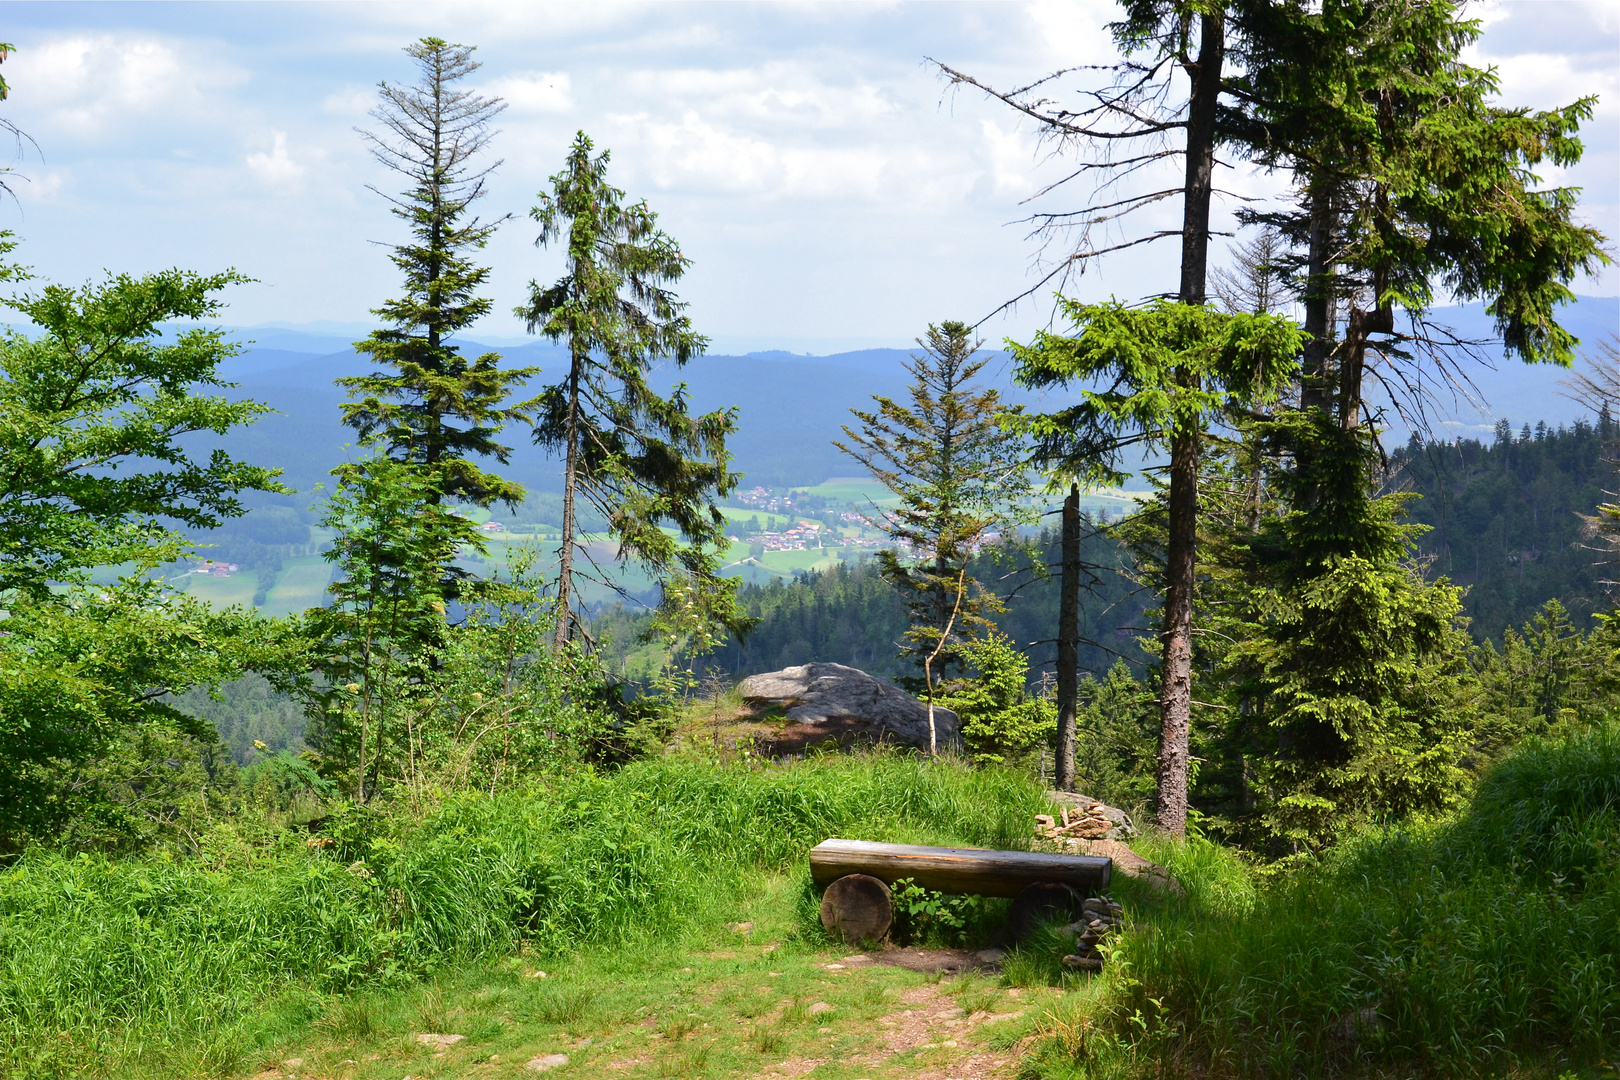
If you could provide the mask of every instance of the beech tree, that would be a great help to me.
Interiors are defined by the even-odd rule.
[[[541,226],[537,247],[561,240],[567,258],[564,275],[548,287],[531,281],[529,302],[516,310],[530,330],[567,345],[570,362],[562,380],[543,389],[534,424],[534,442],[562,456],[564,465],[563,517],[557,579],[555,645],[559,650],[583,629],[576,609],[583,581],[623,593],[617,579],[583,546],[578,509],[582,499],[603,517],[619,563],[634,561],[649,571],[661,586],[660,627],[665,636],[684,639],[700,653],[720,640],[715,630],[742,628],[747,621],[735,603],[735,582],[719,576],[719,555],[727,545],[723,517],[713,501],[733,491],[740,477],[730,470],[726,439],[737,427],[734,408],[692,416],[683,383],[665,398],[647,382],[654,361],[668,358],[681,368],[706,347],[670,286],[684,275],[689,263],[673,239],[657,228],[657,217],[644,201],[627,204],[625,193],[607,183],[608,151],[594,154],[591,139],[579,131],[564,164],[530,214]]]
[[[75,288],[53,285],[9,303],[36,327],[32,337],[11,330],[0,338],[0,570],[0,593],[21,592],[46,601],[59,583],[86,583],[89,569],[120,563],[150,561],[152,551],[176,558],[184,547],[171,523],[207,530],[245,511],[238,494],[245,490],[284,492],[275,470],[241,462],[218,450],[198,461],[182,444],[193,433],[223,434],[272,410],[256,402],[227,400],[218,366],[238,351],[220,331],[201,328],[184,331],[170,344],[159,343],[161,321],[206,319],[220,309],[215,292],[246,279],[232,271],[207,276],[172,269],[141,277],[116,274],[100,285]],[[13,247],[0,233],[0,256]]]
[[[217,449],[202,460],[186,450],[186,436],[205,432],[221,436],[271,410],[259,403],[226,399],[219,365],[238,351],[219,330],[195,328],[162,342],[164,322],[205,320],[220,310],[216,292],[244,279],[232,272],[205,276],[172,269],[141,277],[115,274],[100,284],[74,288],[52,285],[8,302],[33,325],[31,335],[9,330],[0,339],[0,643],[0,852],[15,851],[25,839],[56,839],[75,820],[99,843],[148,828],[190,749],[216,738],[208,725],[172,706],[169,696],[198,685],[216,688],[273,656],[266,623],[239,608],[222,611],[171,589],[156,572],[190,554],[191,546],[175,526],[206,529],[243,513],[242,491],[283,492],[275,470],[241,462]],[[91,570],[127,564],[112,582],[92,583]],[[0,267],[0,278],[23,275]],[[12,246],[0,236],[0,256]]]

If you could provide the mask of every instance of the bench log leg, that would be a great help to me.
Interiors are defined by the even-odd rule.
[[[893,919],[892,895],[887,885],[878,878],[863,874],[847,874],[831,883],[824,894],[820,911],[821,922],[829,933],[851,944],[882,941],[888,935]]]

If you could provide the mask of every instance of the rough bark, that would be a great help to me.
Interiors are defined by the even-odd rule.
[[[1176,836],[1185,833],[1188,801],[1188,767],[1190,756],[1190,729],[1193,595],[1195,582],[1197,484],[1201,445],[1200,435],[1196,431],[1177,436],[1172,443],[1168,523],[1169,533],[1167,556],[1160,707],[1161,725],[1156,810],[1159,828]]]
[[[1307,243],[1307,276],[1302,298],[1304,316],[1303,329],[1310,336],[1303,349],[1301,372],[1301,408],[1330,408],[1329,373],[1332,322],[1331,227],[1332,215],[1331,198],[1324,182],[1312,186],[1309,198],[1309,227]]]
[[[1181,273],[1179,298],[1182,303],[1199,304],[1205,303],[1210,209],[1213,181],[1217,107],[1221,87],[1224,56],[1224,14],[1216,12],[1200,16],[1200,49],[1196,60],[1190,67],[1191,90],[1189,99]]]
[[[1197,481],[1202,438],[1196,427],[1178,431],[1171,437],[1167,570],[1162,641],[1161,732],[1156,809],[1160,828],[1177,836],[1186,832],[1191,691],[1192,602],[1195,580]],[[1191,86],[1188,115],[1180,302],[1188,304],[1205,303],[1210,209],[1213,180],[1216,116],[1224,58],[1224,15],[1217,12],[1200,16],[1200,46],[1197,58],[1189,67]],[[1196,388],[1196,376],[1177,375],[1182,386]]]
[[[1069,792],[1075,787],[1074,765],[1078,687],[1079,602],[1080,594],[1080,549],[1079,494],[1077,485],[1073,485],[1063,505],[1062,519],[1060,603],[1056,661],[1057,723],[1055,773],[1055,787]]]

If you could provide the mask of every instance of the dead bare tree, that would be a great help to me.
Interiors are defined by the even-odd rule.
[[[1205,304],[1218,115],[1227,47],[1226,8],[1167,0],[1130,0],[1124,4],[1125,18],[1109,27],[1126,58],[1112,67],[1062,71],[1015,90],[1000,91],[961,71],[931,60],[952,86],[972,86],[1037,122],[1043,142],[1054,155],[1073,156],[1079,164],[1032,197],[1037,199],[1078,178],[1094,180],[1090,201],[1079,210],[1035,213],[1028,219],[1043,254],[1060,239],[1068,248],[1037,283],[996,310],[1001,311],[1055,282],[1060,289],[1101,256],[1174,236],[1181,239],[1180,283],[1170,296],[1187,305]],[[1202,446],[1202,433],[1184,428],[1170,438],[1168,529],[1161,672],[1161,737],[1157,806],[1159,826],[1174,834],[1184,833],[1187,815],[1192,689],[1192,622],[1196,559],[1197,486]],[[1180,229],[1150,229],[1136,237],[1124,234],[1124,220],[1146,208],[1179,196],[1183,204]],[[1105,70],[1112,74],[1103,89],[1079,91],[1081,106],[1073,110],[1044,95],[1070,71]],[[1179,156],[1183,165],[1180,182],[1135,194],[1123,195],[1121,185]],[[1066,479],[1086,475],[1090,463],[1060,459],[1042,461]],[[1173,373],[1179,387],[1196,390],[1200,378],[1187,369]],[[1186,98],[1178,98],[1174,85],[1177,74],[1186,76]],[[1059,713],[1075,708],[1060,695]],[[1093,453],[1099,448],[1086,445],[1078,452]]]

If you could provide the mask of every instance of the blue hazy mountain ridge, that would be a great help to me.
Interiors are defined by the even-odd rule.
[[[1571,371],[1551,364],[1532,365],[1503,355],[1499,345],[1482,347],[1479,351],[1491,362],[1491,367],[1465,360],[1463,367],[1475,387],[1483,409],[1475,407],[1459,395],[1433,382],[1433,370],[1425,372],[1436,400],[1425,418],[1430,429],[1425,438],[1487,438],[1496,419],[1507,418],[1514,427],[1544,421],[1553,428],[1591,417],[1587,409],[1568,397],[1563,383],[1569,379]],[[1580,340],[1577,354],[1591,354],[1601,343],[1620,335],[1620,297],[1578,297],[1576,303],[1558,309],[1559,323]],[[1467,340],[1488,341],[1494,338],[1494,324],[1481,303],[1436,309],[1431,319]],[[1411,428],[1390,406],[1388,395],[1375,390],[1370,396],[1375,407],[1385,406],[1385,421],[1391,428],[1385,442],[1405,441]]]
[[[731,441],[735,464],[751,485],[806,486],[856,469],[831,443],[849,417],[849,407],[869,404],[874,394],[899,395],[905,391],[904,373],[895,362],[887,370],[755,357],[703,356],[680,370],[663,365],[654,372],[653,386],[665,394],[684,381],[693,410],[737,407],[740,428]],[[232,395],[262,401],[278,411],[249,428],[220,440],[197,439],[198,449],[224,446],[246,460],[283,467],[287,484],[306,492],[353,451],[354,433],[340,424],[339,406],[346,396],[332,384],[335,379],[374,370],[369,358],[349,352],[320,355],[254,348],[229,361],[222,373],[239,386]],[[523,430],[507,432],[513,451],[511,463],[500,471],[538,491],[560,491],[557,465],[531,444]],[[566,362],[566,351],[548,344],[499,349],[507,366],[540,366],[539,384]],[[482,346],[464,341],[467,351]]]
[[[808,486],[858,468],[832,445],[854,408],[868,408],[874,395],[904,398],[907,382],[904,349],[866,349],[825,356],[766,351],[740,356],[711,355],[695,359],[683,369],[661,364],[651,381],[665,393],[677,382],[686,382],[692,408],[702,411],[733,406],[739,410],[739,428],[732,440],[735,466],[749,485]],[[352,452],[353,433],[340,424],[338,406],[345,399],[332,380],[374,370],[371,360],[352,351],[352,338],[276,327],[257,327],[234,331],[252,345],[225,365],[223,375],[241,385],[235,395],[262,400],[279,411],[250,428],[204,446],[225,445],[245,460],[284,467],[288,484],[307,492]],[[1440,407],[1427,415],[1432,437],[1483,436],[1499,416],[1516,425],[1544,420],[1554,426],[1583,417],[1585,410],[1562,394],[1566,370],[1500,358],[1494,368],[1471,363],[1466,366],[1488,408],[1485,414],[1442,393]],[[1561,321],[1589,348],[1620,331],[1620,300],[1585,297],[1561,312]],[[556,377],[568,357],[565,348],[542,341],[516,347],[468,340],[459,342],[467,353],[499,352],[508,366],[536,365],[542,369],[536,386]],[[514,451],[505,473],[541,492],[561,489],[557,465],[529,443],[525,431],[508,432]],[[1074,399],[1070,393],[1035,395],[1011,386],[1006,356],[998,353],[985,368],[986,381],[1001,388],[1009,401],[1049,410]],[[1466,338],[1490,338],[1491,321],[1478,304],[1437,310],[1435,318]],[[1406,441],[1407,428],[1390,408],[1388,442]]]

